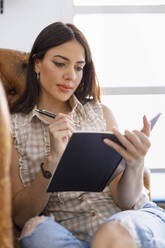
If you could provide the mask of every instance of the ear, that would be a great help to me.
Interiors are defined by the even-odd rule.
[[[35,59],[34,64],[34,69],[36,73],[40,73],[41,61],[40,59]]]

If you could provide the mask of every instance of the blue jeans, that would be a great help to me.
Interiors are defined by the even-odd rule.
[[[122,223],[122,221],[128,223],[129,225],[129,220],[131,221],[131,225],[132,227],[131,231],[137,243],[139,248],[165,248],[165,210],[159,207],[154,203],[150,202],[145,205],[144,205],[142,209],[138,210],[131,210],[123,211],[112,216],[106,220],[106,222],[114,220]]]
[[[157,206],[157,205],[151,202],[145,205],[142,209],[138,210],[131,210],[123,211],[112,216],[105,221],[107,222],[112,221],[118,221],[122,224],[124,223],[127,227],[127,222],[131,228],[130,232],[134,237],[138,244],[139,248],[165,248],[165,211]],[[24,236],[20,238],[20,243],[22,248],[75,248],[90,248],[90,243],[83,241],[79,240],[69,231],[61,225],[55,222],[52,218],[48,218],[43,222],[37,225],[31,234]]]
[[[20,238],[20,243],[22,248],[73,248],[88,248],[90,247],[88,243],[87,242],[78,240],[77,238],[72,235],[73,234],[61,225],[56,222],[51,218],[47,218],[44,222],[39,223],[31,234]]]

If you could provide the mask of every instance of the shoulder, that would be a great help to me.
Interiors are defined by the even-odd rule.
[[[102,104],[100,101],[88,101],[84,106],[83,104],[84,110],[88,116],[89,115],[92,116],[92,115],[98,118],[103,121],[104,120],[105,120],[103,109]]]
[[[100,120],[105,121],[106,129],[107,131],[111,131],[112,129],[112,127],[118,127],[117,122],[113,113],[109,107],[100,102],[92,101],[90,101],[84,105],[84,108],[86,112],[94,114],[98,116],[99,116]]]
[[[117,122],[113,113],[111,109],[107,106],[103,104],[101,104],[102,106],[103,114],[106,121],[107,131],[111,131],[112,129],[112,127],[118,127]]]
[[[14,113],[12,114],[11,115],[11,130],[12,134],[14,134],[24,128],[25,131],[25,128],[29,125],[31,118],[31,114],[28,114],[26,115],[22,113]]]
[[[102,106],[100,102],[99,101],[95,101],[91,100],[93,101],[89,101],[84,104],[83,107],[86,112],[89,112],[94,113],[101,116],[103,115]]]
[[[15,114],[11,114],[11,121],[12,125],[16,126],[19,125],[27,123],[26,122],[26,117],[23,117],[25,116],[21,113],[13,113]]]

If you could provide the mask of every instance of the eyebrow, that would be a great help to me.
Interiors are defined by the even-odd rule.
[[[55,57],[60,58],[61,58],[67,61],[70,61],[69,58],[65,57],[61,55],[56,55],[53,57],[57,58]],[[81,64],[85,64],[85,61],[83,59],[82,61],[78,61],[75,63]]]

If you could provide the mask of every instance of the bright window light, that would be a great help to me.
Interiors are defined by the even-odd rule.
[[[102,97],[102,102],[108,106],[113,112],[117,120],[120,129],[123,134],[125,129],[132,130],[136,129],[140,130],[142,126],[142,118],[145,113],[149,121],[153,117],[158,113],[161,112],[162,114],[153,129],[150,136],[151,146],[145,160],[145,165],[149,168],[160,168],[165,169],[164,154],[165,128],[165,110],[164,106],[165,100],[165,96],[163,95],[107,95]],[[165,199],[165,174],[155,173],[151,173],[151,196],[153,200]]]
[[[138,86],[165,85],[165,15],[161,14],[93,14],[87,15],[81,14],[83,15],[75,15],[74,22],[86,36],[89,42],[92,52],[96,68],[98,78],[101,86]]]
[[[151,198],[156,201],[158,201],[162,199],[165,199],[165,190],[164,192],[165,184],[165,175],[160,173],[155,173],[151,174]]]
[[[165,169],[164,157],[165,123],[165,94],[158,94],[148,95],[130,95],[120,95],[120,91],[125,86],[129,92],[129,87],[141,87],[146,86],[150,88],[160,86],[165,88],[165,15],[157,13],[137,13],[135,14],[131,13],[91,14],[78,14],[74,16],[74,22],[86,36],[92,51],[93,58],[96,68],[97,76],[101,87],[117,87],[119,95],[102,95],[102,102],[108,106],[113,112],[122,133],[126,129],[130,130],[139,129],[143,126],[142,119],[144,113],[150,119],[161,111],[162,115],[153,129],[150,136],[151,143],[151,147],[145,159],[145,166],[158,171]],[[106,0],[75,0],[74,3],[78,5],[91,5],[95,6],[100,5],[154,5],[165,4],[165,0]],[[151,196],[153,200],[165,199],[165,173],[151,173]]]
[[[165,129],[164,131],[165,123],[165,110],[164,106],[165,100],[165,95],[108,95],[102,97],[102,102],[107,105],[111,109],[115,116],[118,122],[119,128],[123,133],[125,129],[132,130],[136,129],[140,130],[143,124],[142,121],[143,115],[145,114],[149,120],[161,111],[162,114],[153,129],[150,136],[151,143],[151,147],[146,157],[145,163],[147,167],[152,168],[165,168],[164,157],[164,151]]]

